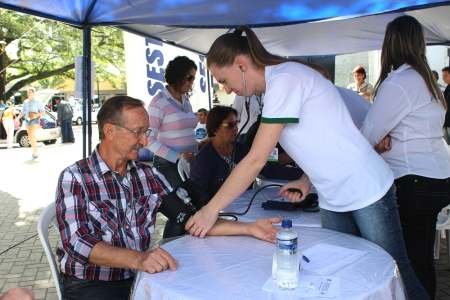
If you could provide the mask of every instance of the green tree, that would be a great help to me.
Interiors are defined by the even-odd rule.
[[[7,45],[18,39],[18,60],[12,60],[2,52],[0,59],[0,97],[8,98],[23,87],[37,82],[41,88],[54,87],[63,82],[68,78],[74,79],[74,62],[76,56],[82,55],[82,30],[63,23],[14,12],[8,10],[0,9],[0,41],[4,41]],[[121,87],[125,80],[124,67],[124,51],[122,34],[120,30],[110,27],[94,27],[92,31],[92,58],[95,64],[96,74],[101,81],[108,81],[115,87]]]

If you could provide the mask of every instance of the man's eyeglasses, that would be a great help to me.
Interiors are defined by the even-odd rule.
[[[139,139],[139,138],[144,136],[148,138],[150,136],[151,130],[150,128],[144,131],[140,130],[131,129],[126,127],[119,124],[114,124],[114,125],[127,130],[131,133],[133,133],[136,138]]]
[[[236,121],[234,122],[222,122],[221,126],[223,127],[230,128],[234,128],[238,126],[239,122],[240,121]]]

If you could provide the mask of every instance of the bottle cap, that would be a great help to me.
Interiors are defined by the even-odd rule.
[[[283,227],[281,228],[291,228],[292,226],[292,220],[290,219],[283,219],[282,222],[281,226]]]

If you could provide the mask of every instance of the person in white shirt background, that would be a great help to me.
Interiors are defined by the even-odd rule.
[[[339,93],[347,108],[354,123],[357,128],[361,128],[363,122],[366,116],[371,104],[367,101],[361,96],[353,90],[335,85]],[[310,66],[324,76],[324,77],[332,82],[331,76],[327,69],[321,65],[317,64],[310,64]]]
[[[194,130],[195,134],[195,138],[199,143],[207,139],[206,120],[207,120],[208,112],[205,108],[200,108],[197,112],[196,114],[198,122],[197,125]]]
[[[442,78],[444,82],[446,85],[444,92],[444,97],[446,102],[447,110],[445,117],[444,125],[443,130],[444,128],[444,137],[446,140],[448,145],[450,145],[450,108],[449,110],[450,104],[450,66],[447,66],[442,69]]]
[[[439,88],[443,93],[445,89],[445,86],[439,83],[439,73],[437,71],[433,70],[432,69],[432,73],[437,85],[438,85]]]
[[[247,97],[236,95],[232,106],[238,113],[237,117],[239,121],[238,127],[238,131],[241,135],[245,135],[251,126],[257,121],[259,116],[262,112],[263,102],[262,96],[254,95]],[[246,98],[248,98],[248,105],[246,102]]]
[[[367,76],[364,67],[360,66],[356,66],[353,70],[352,73],[354,81],[354,82],[348,85],[347,88],[352,90],[356,92],[370,103],[372,101],[373,93],[373,86],[369,83],[365,81]]]
[[[367,115],[361,130],[368,140],[379,151],[394,172],[398,204],[406,246],[413,268],[432,299],[435,294],[435,280],[433,250],[437,215],[442,208],[450,203],[450,152],[443,138],[442,130],[446,108],[443,96],[428,65],[425,54],[425,45],[422,27],[417,20],[409,16],[402,16],[389,23],[387,27],[381,54],[381,74],[376,84],[374,102]]]
[[[402,234],[393,185],[393,175],[389,167],[362,135],[354,124],[339,93],[332,83],[307,65],[271,54],[265,49],[252,30],[247,27],[240,27],[233,33],[226,33],[215,40],[208,53],[207,64],[212,74],[228,93],[233,92],[242,96],[260,95],[264,93],[264,104],[261,124],[249,152],[234,169],[222,186],[209,203],[193,216],[186,225],[186,229],[194,236],[204,237],[217,218],[219,212],[240,195],[250,184],[261,170],[278,141],[288,154],[307,175],[282,187],[279,193],[293,201],[303,201],[311,189],[311,182],[318,191],[323,227],[334,230],[360,236],[373,242],[384,248],[396,260],[406,287],[409,299],[428,299],[426,292],[418,280],[408,260]],[[288,190],[289,188],[300,189],[302,193]]]

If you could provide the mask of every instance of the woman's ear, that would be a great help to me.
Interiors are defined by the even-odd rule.
[[[249,61],[247,56],[243,55],[237,55],[234,61],[234,64],[239,68],[241,72],[246,72],[248,68]]]

